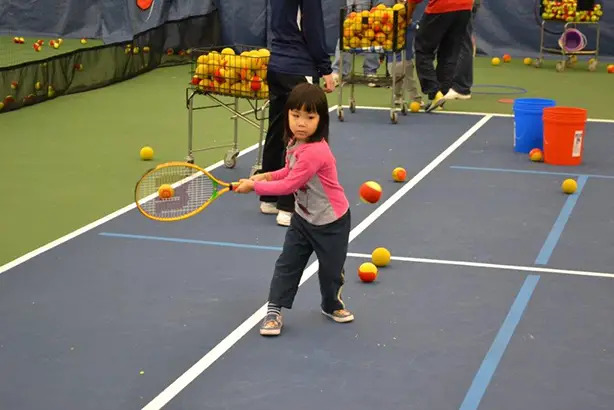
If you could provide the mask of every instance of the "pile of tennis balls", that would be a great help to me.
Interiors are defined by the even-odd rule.
[[[266,49],[244,51],[237,55],[234,49],[227,47],[219,52],[215,50],[198,55],[191,83],[203,91],[238,97],[243,97],[267,99],[269,94],[269,88],[266,80],[270,51]]]
[[[383,267],[388,265],[391,259],[390,251],[384,247],[377,247],[372,253],[371,258],[371,262],[366,262],[360,265],[358,269],[358,276],[362,282],[372,282],[376,280],[378,276],[378,268]],[[366,181],[359,187],[359,196],[361,200],[366,203],[373,204],[377,203],[381,198],[383,190],[380,184],[375,181]],[[404,182],[407,177],[407,171],[401,167],[395,167],[392,172],[392,178],[394,182]]]
[[[376,48],[382,48],[387,51],[392,51],[394,43],[394,36],[397,35],[397,49],[405,48],[405,36],[407,24],[406,17],[406,6],[400,3],[396,3],[393,7],[388,7],[383,4],[379,4],[371,9],[367,10],[357,11],[348,13],[343,23],[343,33],[342,46],[344,50]],[[397,16],[397,28],[394,27],[394,22],[395,12]]]
[[[598,22],[603,14],[602,5],[600,4],[595,4],[593,10],[581,11],[577,10],[577,0],[542,0],[543,7],[542,18],[545,20],[556,20],[570,22]]]

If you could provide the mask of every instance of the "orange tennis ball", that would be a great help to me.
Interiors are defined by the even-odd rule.
[[[367,203],[376,203],[381,198],[382,190],[381,186],[377,183],[373,181],[367,181],[361,185],[360,190],[359,188],[359,193],[361,200]]]
[[[529,153],[529,157],[531,161],[537,162],[541,162],[543,159],[543,152],[538,148],[533,148]]]
[[[401,182],[405,181],[407,174],[406,170],[405,169],[401,167],[396,167],[398,168],[394,168],[392,172],[392,176],[395,182]]]
[[[373,282],[377,277],[378,272],[377,267],[373,263],[369,262],[365,262],[359,266],[358,271],[358,275],[361,281],[366,282]]]
[[[158,192],[160,199],[168,199],[174,196],[174,190],[171,185],[167,184],[164,184],[159,187]]]

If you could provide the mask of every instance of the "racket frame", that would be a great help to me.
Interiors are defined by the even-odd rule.
[[[198,166],[188,162],[176,161],[172,161],[157,165],[156,167],[150,169],[144,173],[135,186],[134,195],[134,200],[137,208],[141,214],[150,219],[161,222],[174,222],[187,219],[199,213],[224,194],[232,190],[237,183],[227,183],[215,177],[208,171]],[[210,179],[213,183],[213,193],[210,198],[196,209],[183,215],[165,218],[149,214],[141,205],[146,202],[155,200],[158,195],[157,192],[152,193],[143,198],[138,199],[138,190],[142,182],[154,172],[157,172],[158,170],[171,167],[178,167],[191,168],[197,172],[176,182],[170,185],[174,189],[184,184],[197,177],[204,177],[197,173],[200,172]]]

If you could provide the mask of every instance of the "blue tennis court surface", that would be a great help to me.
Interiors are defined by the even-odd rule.
[[[512,152],[513,119],[501,115],[413,114],[390,125],[387,111],[362,108],[339,124],[332,114],[331,145],[337,157],[340,176],[351,203],[353,224],[343,299],[356,316],[354,323],[339,325],[321,315],[315,263],[308,266],[294,309],[284,311],[285,327],[280,338],[262,338],[256,330],[262,316],[274,264],[283,243],[285,228],[275,225],[275,217],[259,214],[257,197],[227,194],[195,218],[165,225],[151,221],[132,209],[7,270],[0,268],[0,409],[146,409],[313,409],[333,406],[342,409],[610,409],[613,403],[614,277],[614,161],[614,123],[588,123],[583,166],[559,167],[530,162],[526,155]],[[377,282],[360,283],[355,270],[381,245],[394,255],[390,265],[380,269]],[[257,153],[253,150],[240,157],[236,168],[211,170],[220,179],[230,181],[248,175]],[[379,204],[368,205],[358,201],[358,187],[366,180],[377,180],[385,192]],[[561,193],[560,183],[571,176],[582,188],[573,196]],[[407,183],[393,183],[390,172],[398,165],[408,169]]]

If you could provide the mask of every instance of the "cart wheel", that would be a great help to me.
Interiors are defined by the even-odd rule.
[[[395,111],[391,111],[390,116],[391,121],[393,124],[397,124],[398,120],[398,113]]]
[[[340,122],[343,122],[344,120],[344,114],[342,109],[339,109],[338,112],[338,118]]]
[[[598,61],[595,59],[591,59],[588,64],[588,70],[592,72],[596,71],[598,66]]]
[[[261,166],[257,165],[259,164],[254,164],[251,169],[250,173],[250,177],[256,174],[260,171],[261,171]]]
[[[541,68],[543,61],[543,60],[539,58],[535,60],[534,64],[533,64],[535,68]]]
[[[351,113],[355,113],[356,109],[356,105],[355,100],[352,99],[349,104],[349,108]]]
[[[561,61],[556,63],[556,71],[559,72],[563,72],[565,69],[565,62]]]
[[[237,161],[238,151],[234,150],[229,150],[226,154],[224,158],[224,166],[227,168],[234,168],[236,165]]]
[[[574,56],[570,56],[565,62],[565,66],[570,68],[574,67],[577,62],[578,61],[577,56],[573,55]]]

